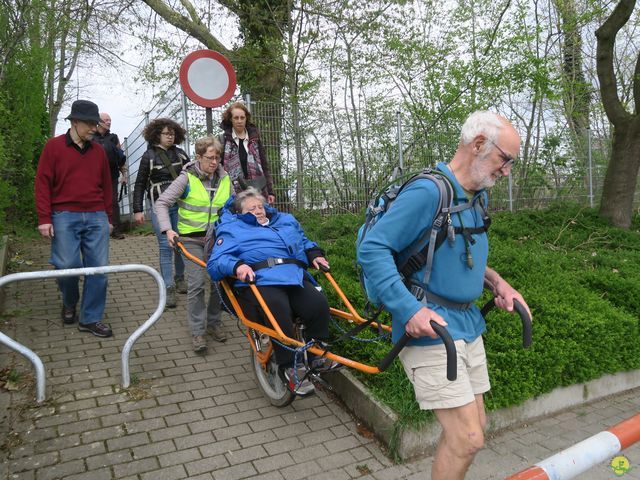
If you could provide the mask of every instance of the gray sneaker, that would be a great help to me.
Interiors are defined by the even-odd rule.
[[[187,292],[187,284],[185,280],[184,276],[176,276],[174,279],[176,289],[177,293],[182,294],[186,294]]]
[[[287,381],[287,388],[293,393],[301,397],[309,396],[315,392],[315,387],[308,377],[306,367],[298,367],[295,371],[293,367],[289,367],[284,370],[284,375]]]
[[[169,308],[175,308],[177,305],[176,292],[176,288],[175,286],[171,286],[166,289],[166,307]]]
[[[316,357],[311,361],[311,366],[314,372],[321,373],[332,371],[340,369],[343,366],[339,363],[326,357]]]
[[[207,345],[205,340],[203,336],[199,335],[195,336],[193,336],[192,340],[193,348],[194,352],[202,352],[206,350],[207,349]]]
[[[227,338],[227,337],[220,324],[215,324],[211,326],[209,326],[209,331],[214,340],[218,341],[219,342],[226,342]]]

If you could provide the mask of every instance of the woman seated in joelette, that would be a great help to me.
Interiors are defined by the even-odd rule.
[[[305,323],[307,340],[313,339],[323,341],[328,339],[329,304],[323,293],[317,290],[311,276],[304,270],[311,265],[318,269],[329,266],[320,247],[306,237],[299,223],[292,215],[278,211],[267,204],[265,199],[257,189],[250,187],[237,195],[223,210],[216,228],[216,241],[206,269],[215,281],[234,275],[237,279],[234,285],[239,302],[246,316],[253,321],[260,321],[264,314],[247,283],[254,281],[282,330],[288,337],[294,337],[293,319],[298,317]],[[293,367],[294,353],[275,344],[276,361],[284,370],[284,374],[299,395],[310,393],[314,387],[310,384],[295,387]],[[297,379],[304,378],[306,371],[298,369]]]

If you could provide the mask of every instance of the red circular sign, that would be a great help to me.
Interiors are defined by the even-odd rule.
[[[182,62],[179,72],[179,80],[184,92],[188,98],[198,105],[205,107],[217,107],[223,105],[232,98],[236,88],[236,77],[234,69],[228,59],[221,54],[212,50],[205,49],[193,52],[186,56]]]

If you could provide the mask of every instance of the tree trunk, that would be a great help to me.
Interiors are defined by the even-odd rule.
[[[631,224],[634,198],[640,164],[640,120],[637,116],[634,120],[615,127],[613,135],[612,155],[607,168],[606,177],[604,181],[600,214],[607,219],[614,225],[624,228],[629,228]]]
[[[621,0],[610,15],[596,32],[597,44],[597,54],[596,65],[604,111],[613,126],[613,137],[612,152],[604,183],[599,213],[617,227],[630,228],[633,209],[633,200],[635,192],[640,161],[640,116],[637,111],[640,104],[640,54],[636,61],[635,74],[632,78],[636,108],[633,114],[628,112],[619,97],[617,81],[614,68],[614,55],[616,35],[629,20],[635,6],[635,0]]]
[[[590,125],[589,118],[591,99],[591,84],[586,80],[583,70],[582,50],[583,50],[581,31],[578,21],[575,0],[554,0],[561,19],[561,32],[563,40],[562,46],[563,64],[563,88],[562,92],[565,114],[571,134],[575,156],[579,159],[585,158],[586,149],[585,134]]]

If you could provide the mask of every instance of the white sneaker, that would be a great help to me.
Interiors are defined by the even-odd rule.
[[[288,386],[289,390],[297,395],[302,397],[310,395],[315,392],[315,388],[313,384],[307,376],[308,371],[304,366],[296,368],[298,369],[296,370],[292,367],[285,368],[284,375],[288,382]]]

